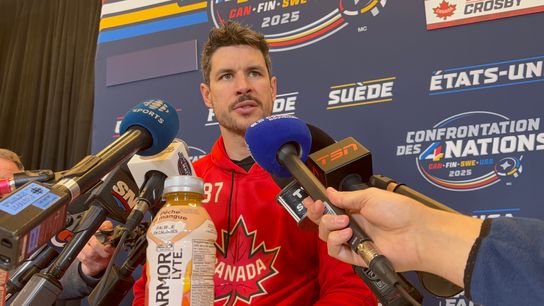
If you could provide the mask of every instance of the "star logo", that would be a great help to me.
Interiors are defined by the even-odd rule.
[[[504,170],[509,169],[507,168],[511,167],[511,164],[507,161],[509,160],[505,160],[504,163],[503,163],[499,166]]]
[[[218,251],[217,262],[215,270],[215,301],[225,301],[223,305],[235,305],[239,300],[251,305],[252,299],[257,296],[267,294],[266,288],[263,286],[263,282],[279,273],[274,266],[275,261],[280,250],[280,247],[268,249],[264,242],[256,245],[257,231],[249,232],[242,216],[241,215],[234,227],[230,232],[223,230],[221,234],[221,246],[216,244]]]

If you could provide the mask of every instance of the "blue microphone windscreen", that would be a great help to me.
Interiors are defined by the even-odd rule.
[[[153,99],[140,103],[126,113],[120,125],[120,133],[123,134],[131,127],[136,126],[141,127],[148,131],[152,137],[153,142],[150,147],[137,153],[142,156],[149,156],[157,154],[166,148],[173,140],[179,130],[179,119],[175,108],[164,100],[157,99]]]
[[[274,176],[285,177],[292,176],[287,168],[281,165],[277,159],[276,155],[278,151],[284,144],[292,142],[298,144],[300,150],[299,154],[302,161],[306,160],[308,156],[310,147],[312,142],[310,132],[305,122],[293,116],[285,115],[267,117],[256,122],[247,129],[245,138],[252,156],[261,167]]]

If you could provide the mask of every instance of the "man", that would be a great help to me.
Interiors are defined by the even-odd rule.
[[[111,245],[104,245],[93,236],[78,255],[77,258],[68,269],[61,281],[64,290],[58,298],[69,299],[81,298],[88,295],[100,280],[99,276],[106,268],[112,256],[114,250]],[[23,165],[18,155],[7,149],[0,148],[0,179],[12,178],[14,173],[24,171]],[[108,231],[112,229],[112,224],[109,220],[101,225],[100,230]]]
[[[24,170],[23,166],[20,159],[17,154],[9,150],[0,148],[0,179],[8,179],[12,177],[14,173],[19,172]]]
[[[544,222],[540,220],[520,218],[499,218],[482,220],[466,216],[433,209],[407,197],[390,192],[373,188],[354,192],[338,192],[328,187],[327,194],[332,203],[341,208],[351,211],[351,215],[361,226],[373,240],[380,251],[389,258],[397,271],[424,271],[439,275],[464,288],[466,297],[481,305],[539,305],[544,298],[544,275],[539,272],[544,270]],[[314,202],[308,198],[304,202],[313,221],[319,224],[321,238],[328,242],[329,255],[349,263],[364,266],[364,262],[346,244],[352,234],[351,228],[345,228],[348,224],[347,216],[323,215],[323,203],[319,201]]]
[[[219,124],[221,135],[209,154],[194,164],[195,172],[205,181],[206,191],[204,202],[218,232],[215,278],[215,305],[376,305],[376,299],[360,278],[355,275],[351,267],[328,256],[325,244],[319,240],[316,231],[302,231],[274,198],[281,191],[270,176],[252,160],[244,138],[246,129],[255,121],[271,114],[276,92],[276,78],[271,76],[268,46],[262,35],[236,23],[228,22],[219,29],[212,29],[202,54],[202,66],[204,81],[199,87],[206,106],[212,108]],[[146,272],[134,287],[134,305],[144,305]]]

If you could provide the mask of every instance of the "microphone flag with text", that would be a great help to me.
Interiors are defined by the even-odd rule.
[[[179,121],[175,108],[163,100],[155,99],[142,102],[127,112],[121,124],[121,136],[108,146],[95,155],[87,156],[72,168],[63,173],[63,177],[53,186],[35,182],[28,183],[0,201],[0,269],[11,269],[45,243],[64,226],[67,213],[67,206],[98,183],[100,179],[116,167],[125,162],[137,152],[141,155],[153,155],[159,153],[171,143],[179,129]]]
[[[352,137],[348,137],[311,154],[308,157],[307,164],[311,171],[324,185],[333,187],[342,191],[351,191],[364,189],[370,186],[390,191],[404,195],[416,200],[429,207],[458,214],[458,212],[437,201],[430,198],[410,188],[403,184],[398,184],[393,180],[382,175],[374,175],[372,169],[372,159],[370,151]],[[442,297],[449,297],[458,294],[463,289],[443,278],[433,274],[425,272],[417,272],[420,281],[426,290],[434,295]]]

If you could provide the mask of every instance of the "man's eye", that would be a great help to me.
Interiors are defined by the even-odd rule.
[[[263,75],[258,71],[250,71],[249,74],[250,77],[257,77]]]
[[[232,75],[230,74],[224,74],[220,76],[220,79],[224,80],[228,80],[232,79]]]

